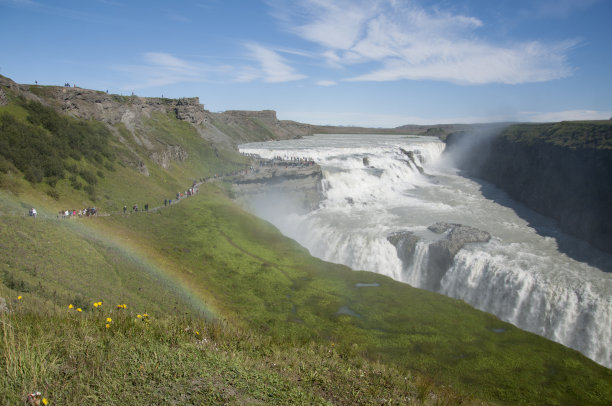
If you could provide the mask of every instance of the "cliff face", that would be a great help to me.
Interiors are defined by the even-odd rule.
[[[195,127],[202,137],[216,143],[230,147],[246,142],[296,138],[313,134],[313,129],[310,125],[277,119],[276,112],[272,110],[254,111],[246,111],[232,110],[221,113],[213,113],[205,109],[198,97],[181,98],[177,99],[117,95],[95,90],[73,87],[28,85],[20,84],[0,75],[0,105],[8,104],[8,99],[3,88],[9,89],[12,93],[50,105],[58,111],[75,117],[100,121],[112,126],[122,123],[132,133],[143,128],[142,122],[156,113],[168,114]]]
[[[555,219],[562,230],[588,242],[602,250],[612,253],[612,148],[607,147],[612,138],[612,123],[562,123],[532,126],[522,125],[511,126],[488,135],[484,134],[457,133],[449,135],[447,142],[447,153],[455,157],[457,165],[469,175],[480,178],[492,183],[507,192],[509,196],[541,214]]]

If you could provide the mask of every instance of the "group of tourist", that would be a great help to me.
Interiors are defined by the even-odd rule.
[[[68,218],[95,216],[97,213],[97,209],[94,207],[89,207],[81,210],[60,210],[58,214],[58,218],[62,218],[63,219]]]
[[[241,170],[221,175],[216,174],[211,177],[202,178],[193,182],[192,186],[183,192],[177,192],[175,199],[164,199],[164,206],[168,206],[183,198],[192,196],[198,193],[200,184],[215,179],[220,179],[224,177],[235,176],[246,174],[250,171],[255,171],[255,167],[251,166],[247,169]],[[73,210],[60,210],[57,217],[63,219],[70,218],[96,216],[99,211],[94,207],[89,207],[81,210],[71,209]],[[293,159],[289,161],[281,161],[289,165],[295,166],[308,164],[309,166],[314,164],[313,160],[305,158]],[[37,217],[37,212],[35,208],[31,208],[28,216]],[[135,213],[139,211],[139,204],[133,204],[131,212]],[[259,163],[262,166],[268,165],[263,162],[275,162],[272,160],[260,160]],[[145,212],[149,212],[149,204],[145,202],[144,207]],[[127,205],[123,205],[123,213],[126,214],[128,210]],[[257,156],[253,154],[244,154],[248,156]]]

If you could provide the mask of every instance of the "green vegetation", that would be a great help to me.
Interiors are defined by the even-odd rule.
[[[612,398],[612,372],[572,350],[516,328],[456,300],[398,283],[382,275],[352,270],[311,257],[306,250],[267,223],[247,213],[229,199],[222,183],[204,183],[197,195],[156,211],[122,214],[122,205],[158,206],[202,177],[233,171],[244,164],[244,157],[203,140],[193,127],[169,114],[153,113],[132,131],[120,124],[111,129],[58,115],[44,107],[16,103],[0,108],[10,127],[35,140],[48,139],[47,145],[80,137],[78,129],[93,126],[83,134],[105,144],[107,153],[80,150],[80,144],[48,152],[65,173],[52,186],[42,164],[43,182],[28,181],[22,169],[16,155],[40,153],[41,145],[32,151],[9,143],[10,136],[0,133],[0,140],[15,149],[2,154],[5,169],[0,174],[0,296],[6,300],[9,313],[0,310],[0,404],[20,404],[28,392],[39,390],[51,404],[206,404],[210,403],[343,404],[417,403],[434,404],[608,404]],[[105,216],[60,220],[54,215],[58,208],[84,206],[94,202]],[[22,215],[34,205],[41,213],[37,219]]]
[[[22,395],[38,389],[50,405],[115,404],[322,404],[358,404],[399,403],[450,404],[467,403],[466,399],[457,397],[447,391],[433,391],[432,382],[401,374],[398,370],[380,363],[367,361],[359,355],[337,351],[333,344],[284,345],[226,324],[174,317],[159,319],[126,309],[119,309],[104,302],[99,308],[88,307],[81,312],[67,307],[55,312],[31,308],[27,303],[29,297],[24,295],[20,301],[15,300],[14,311],[10,316],[0,316],[0,368],[4,377],[0,382],[0,404],[22,404]]]
[[[560,146],[574,148],[605,149],[612,149],[612,121],[577,121],[542,124],[518,124],[509,126],[503,131],[503,135],[512,140],[529,143],[538,142],[545,142]]]

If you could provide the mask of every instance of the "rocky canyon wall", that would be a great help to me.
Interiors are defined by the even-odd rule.
[[[454,159],[457,166],[468,175],[488,181],[505,191],[511,197],[537,212],[554,219],[562,230],[588,242],[603,251],[612,252],[612,122],[586,122],[582,123],[561,123],[537,125],[514,125],[501,129],[491,129],[487,131],[454,133],[448,136],[446,154]]]

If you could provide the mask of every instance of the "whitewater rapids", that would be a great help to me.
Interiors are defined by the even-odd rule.
[[[441,278],[438,292],[467,302],[519,327],[576,349],[602,365],[612,368],[612,274],[571,258],[559,250],[557,238],[572,239],[559,232],[551,221],[510,200],[504,193],[485,183],[462,177],[443,153],[445,144],[433,137],[397,135],[317,135],[296,140],[243,144],[239,151],[265,158],[281,157],[285,159],[310,158],[322,167],[324,177],[322,187],[324,198],[317,209],[305,214],[291,209],[281,196],[267,196],[263,194],[249,202],[251,210],[309,249],[312,255],[357,269],[380,273],[422,289],[426,278],[429,245],[441,237],[426,228],[437,222],[459,223],[489,232],[492,237],[488,243],[467,244],[457,253],[451,266]],[[386,239],[391,233],[408,230],[419,238],[409,265],[402,262],[395,247]],[[584,247],[586,255],[596,256],[600,263],[612,264],[612,256]],[[537,233],[536,229],[547,229],[548,238]],[[529,222],[518,215],[517,211],[529,214]]]

